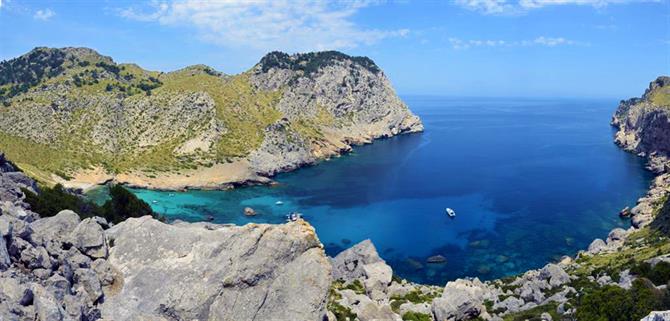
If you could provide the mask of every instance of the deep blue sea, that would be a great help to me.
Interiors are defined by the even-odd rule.
[[[612,143],[613,130],[608,123],[617,104],[616,100],[462,99],[438,97],[403,97],[412,110],[421,117],[425,125],[425,132],[376,141],[372,144],[355,148],[351,154],[276,177],[280,185],[241,188],[229,191],[193,191],[178,193],[138,190],[133,191],[158,211],[173,219],[200,221],[211,215],[217,223],[284,222],[287,212],[298,211],[313,225],[328,254],[333,255],[366,238],[372,239],[382,257],[393,267],[396,274],[414,281],[441,285],[454,278],[472,276],[488,279],[510,275],[541,266],[564,255],[573,255],[597,237],[603,238],[615,226],[627,227],[629,223],[617,217],[620,208],[634,205],[637,198],[643,195],[652,177],[643,167],[643,160],[622,151]],[[438,254],[445,256],[447,263],[429,264],[426,257]],[[253,207],[260,215],[250,218],[242,215],[245,206]],[[458,216],[452,219],[445,214],[445,207],[453,208]]]

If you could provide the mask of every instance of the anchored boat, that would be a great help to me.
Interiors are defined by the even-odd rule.
[[[455,218],[456,214],[454,210],[450,208],[446,208],[445,210],[448,216],[453,218],[454,216]]]

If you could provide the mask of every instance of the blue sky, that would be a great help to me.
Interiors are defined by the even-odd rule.
[[[37,46],[84,46],[93,48],[119,62],[135,62],[147,69],[167,71],[202,62],[226,73],[238,73],[251,67],[268,51],[302,52],[316,50],[336,49],[349,54],[369,56],[381,66],[400,94],[430,94],[456,96],[575,97],[597,97],[624,98],[640,95],[649,82],[659,75],[670,74],[670,1],[596,0],[508,0],[398,1],[352,0],[335,2],[313,1],[226,0],[208,2],[199,0],[161,1],[40,1],[0,0],[0,59],[11,59]]]

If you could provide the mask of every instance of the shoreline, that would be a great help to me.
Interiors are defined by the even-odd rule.
[[[65,187],[80,190],[83,194],[111,182],[133,188],[160,191],[166,191],[183,192],[191,190],[228,190],[241,187],[254,186],[272,186],[278,183],[272,179],[277,175],[295,171],[306,167],[317,166],[322,162],[348,155],[352,152],[354,148],[372,144],[376,142],[405,135],[423,134],[424,130],[420,129],[412,129],[392,135],[383,135],[353,139],[349,141],[341,141],[337,147],[333,144],[331,149],[323,150],[312,150],[314,159],[278,169],[271,173],[259,173],[254,171],[249,160],[245,158],[231,163],[216,164],[211,167],[202,167],[181,173],[176,175],[171,173],[160,173],[153,178],[151,174],[141,173],[135,174],[131,173],[113,174],[106,173],[102,168],[98,167],[92,170],[74,175],[74,180],[66,180],[52,175],[56,183],[60,183]]]

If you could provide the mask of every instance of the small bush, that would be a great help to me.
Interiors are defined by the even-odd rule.
[[[405,321],[431,321],[432,317],[428,314],[421,313],[409,311],[404,314],[403,313],[402,319]]]

